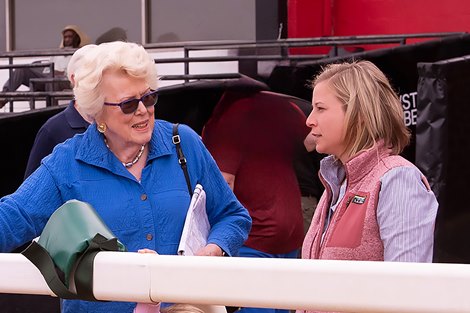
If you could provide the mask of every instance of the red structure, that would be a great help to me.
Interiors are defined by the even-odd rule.
[[[329,36],[378,35],[385,34],[403,34],[433,32],[461,32],[470,31],[470,0],[448,0],[444,1],[434,0],[341,0],[288,0],[288,38],[299,38]]]

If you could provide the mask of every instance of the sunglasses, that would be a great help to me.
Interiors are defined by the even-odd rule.
[[[124,114],[130,114],[134,113],[137,109],[139,105],[140,102],[142,102],[146,108],[154,106],[157,103],[158,99],[158,95],[157,91],[151,90],[149,93],[145,94],[140,98],[134,98],[122,101],[123,102],[118,103],[114,103],[104,102],[104,105],[115,106],[119,106]]]

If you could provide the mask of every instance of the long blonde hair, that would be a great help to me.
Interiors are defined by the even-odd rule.
[[[399,154],[409,143],[410,134],[404,123],[402,107],[400,101],[383,72],[369,61],[356,61],[329,65],[313,80],[313,87],[322,82],[326,82],[339,101],[344,105],[345,115],[345,131],[344,136],[345,150],[342,155],[351,157],[362,151],[373,147],[378,140],[383,140],[386,147],[390,148],[393,154]]]

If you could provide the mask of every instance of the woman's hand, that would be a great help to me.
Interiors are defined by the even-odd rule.
[[[221,248],[215,244],[208,244],[203,248],[196,252],[196,256],[223,256],[224,254]]]

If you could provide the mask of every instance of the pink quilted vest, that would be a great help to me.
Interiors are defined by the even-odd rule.
[[[337,207],[326,232],[322,244],[321,239],[325,221],[329,210],[332,194],[331,190],[322,177],[320,177],[325,187],[325,191],[320,200],[302,246],[302,259],[357,260],[384,261],[384,248],[380,237],[376,214],[377,205],[380,188],[380,178],[391,169],[402,166],[415,166],[401,156],[390,155],[390,150],[385,148],[380,141],[375,147],[360,153],[345,164],[347,183],[345,195]],[[307,312],[311,313],[320,311],[297,311],[297,313]]]
[[[330,189],[321,176],[326,189],[318,205],[302,247],[302,258],[311,259],[359,260],[383,261],[384,257],[383,250],[383,244],[380,237],[376,213],[381,177],[391,169],[402,166],[415,166],[402,157],[390,154],[390,150],[385,148],[380,141],[375,147],[360,153],[345,164],[347,183],[345,196],[337,206],[321,244],[323,228],[329,209],[332,194]]]

